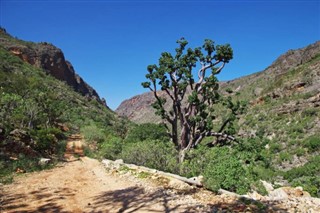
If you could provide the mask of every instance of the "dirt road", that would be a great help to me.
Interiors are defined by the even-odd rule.
[[[67,145],[65,154],[66,162],[62,163],[53,169],[21,175],[16,178],[13,184],[0,186],[0,213],[7,213],[19,212],[24,213],[39,212],[74,213],[81,212],[90,213],[117,212],[121,213],[142,212],[233,212],[317,212],[318,208],[316,203],[311,203],[320,200],[311,200],[311,198],[291,198],[281,201],[267,201],[260,203],[250,200],[242,200],[233,196],[215,195],[208,191],[196,188],[181,189],[180,184],[177,188],[175,182],[173,182],[173,188],[166,183],[160,181],[155,184],[152,178],[142,178],[145,174],[139,172],[137,177],[133,173],[127,172],[123,173],[117,170],[108,170],[97,160],[83,156],[82,140],[80,135],[70,139]]]
[[[144,187],[141,183],[137,183],[127,178],[108,173],[98,160],[93,159],[86,157],[81,157],[77,160],[73,155],[82,156],[83,154],[81,139],[76,137],[68,142],[65,156],[68,161],[53,169],[27,174],[16,178],[13,184],[3,186],[2,193],[3,194],[0,211],[5,212],[80,212],[172,212],[197,211],[198,205],[190,205],[190,201],[176,203],[177,196],[171,196],[167,194],[162,190],[153,189]]]
[[[191,207],[175,206],[171,206],[168,204],[171,198],[166,196],[159,191],[159,193],[146,193],[143,187],[139,186],[132,182],[128,182],[121,178],[106,173],[106,171],[97,160],[85,157],[80,160],[67,163],[65,165],[50,170],[29,174],[24,177],[20,177],[15,183],[4,187],[3,212],[170,212],[171,210],[184,211]]]

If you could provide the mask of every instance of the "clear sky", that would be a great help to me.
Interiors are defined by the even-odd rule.
[[[147,65],[157,63],[161,52],[172,51],[176,48],[176,40],[184,36],[189,42],[190,47],[200,46],[205,38],[210,38],[218,44],[230,43],[234,51],[234,58],[217,78],[221,80],[229,80],[263,70],[268,66],[281,54],[288,50],[303,47],[320,39],[320,1],[301,0],[297,1],[272,0],[268,1],[244,1],[228,0],[224,1],[180,0],[171,1],[133,0],[123,1],[99,0],[50,0],[46,1],[32,0],[0,0],[0,25],[6,29],[10,34],[24,40],[37,42],[44,41],[52,43],[63,50],[66,59],[72,63],[77,73],[88,83],[97,90],[100,96],[105,98],[109,106],[114,109],[124,100],[136,95],[148,91],[140,86],[145,79]]]

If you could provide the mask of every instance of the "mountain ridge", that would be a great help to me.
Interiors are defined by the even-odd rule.
[[[88,98],[89,100],[94,99],[103,105],[107,106],[105,99],[99,97],[99,96],[95,89],[85,82],[82,77],[77,74],[72,65],[67,59],[66,61],[63,51],[59,48],[47,42],[42,42],[36,43],[32,42],[28,42],[12,37],[4,28],[0,28],[0,45],[8,51],[19,58],[35,67],[43,69],[47,73],[51,75],[57,79],[65,82],[70,86],[77,92]]]
[[[316,42],[305,47],[299,48],[295,50],[289,50],[285,53],[276,58],[273,63],[262,71],[256,72],[252,74],[231,80],[219,82],[220,84],[220,89],[223,90],[228,87],[232,87],[236,92],[240,92],[247,87],[251,87],[253,82],[260,78],[269,81],[275,80],[277,77],[286,73],[291,69],[305,63],[309,61],[313,58],[320,54],[320,41],[316,41]],[[155,112],[150,105],[155,101],[152,92],[147,92],[142,94],[137,95],[123,101],[118,107],[115,111],[118,115],[129,118],[131,120],[138,123],[158,122],[162,119],[149,115]],[[257,86],[251,95],[258,96],[262,95],[264,89]],[[315,86],[312,90],[320,90],[319,86]],[[166,95],[159,90],[159,94]],[[238,83],[243,81],[246,83]]]

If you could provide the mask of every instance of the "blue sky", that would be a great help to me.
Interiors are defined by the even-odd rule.
[[[24,40],[39,42],[44,41],[52,43],[63,50],[66,59],[72,63],[76,71],[87,82],[96,89],[100,96],[105,98],[109,106],[114,110],[124,100],[136,95],[148,91],[140,86],[145,79],[147,65],[157,63],[161,52],[172,51],[176,48],[176,40],[184,36],[189,42],[190,47],[201,46],[204,39],[209,38],[213,40],[218,44],[230,43],[234,51],[234,58],[217,78],[221,80],[229,80],[263,70],[268,66],[280,55],[288,50],[303,47],[320,39],[320,1],[303,0],[299,1],[256,1],[200,1],[177,1],[136,1],[80,0],[76,1],[70,0],[65,1],[59,0],[40,1],[0,0],[0,25],[6,29],[10,34]]]

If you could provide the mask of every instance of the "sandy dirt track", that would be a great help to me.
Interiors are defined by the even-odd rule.
[[[192,212],[199,208],[197,205],[185,205],[182,203],[177,204],[173,201],[178,197],[172,197],[160,189],[148,190],[142,184],[138,184],[131,180],[117,175],[113,175],[105,169],[99,161],[87,157],[83,157],[82,141],[81,137],[75,136],[68,141],[65,156],[66,162],[53,169],[36,172],[23,175],[16,178],[13,184],[2,186],[1,194],[0,212],[81,212],[182,212]],[[81,158],[76,158],[75,154]]]

